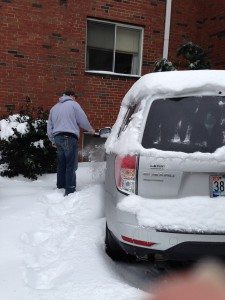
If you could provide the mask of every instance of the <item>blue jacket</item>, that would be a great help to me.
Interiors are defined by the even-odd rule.
[[[68,132],[76,134],[79,139],[80,129],[81,128],[89,132],[94,131],[94,130],[90,124],[87,117],[85,113],[79,104],[70,97],[65,95],[63,95],[59,100],[59,102],[51,108],[48,120],[47,129],[47,133],[49,138],[52,143],[54,143],[54,135],[55,135],[61,132]]]

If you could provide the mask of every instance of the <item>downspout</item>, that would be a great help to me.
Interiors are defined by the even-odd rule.
[[[164,37],[163,52],[163,58],[168,59],[169,42],[170,32],[171,15],[172,1],[173,0],[167,0],[166,2],[166,6],[165,23]]]

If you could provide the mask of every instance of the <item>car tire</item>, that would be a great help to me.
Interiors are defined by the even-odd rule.
[[[121,247],[115,239],[112,234],[108,228],[107,224],[106,224],[105,243],[105,250],[107,254],[112,260],[117,261],[127,261],[132,262],[130,261],[134,260],[134,256],[131,255],[126,253]]]

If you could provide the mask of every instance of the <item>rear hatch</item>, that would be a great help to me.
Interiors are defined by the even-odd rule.
[[[147,198],[179,198],[193,196],[220,197],[225,196],[225,156],[223,161],[218,161],[210,155],[218,148],[225,145],[225,97],[217,96],[204,96],[202,97],[191,97],[168,99],[161,99],[153,101],[148,114],[142,140],[142,146],[147,149],[156,149],[161,151],[155,151],[153,155],[140,156],[137,177],[138,181],[137,188],[138,195]]]

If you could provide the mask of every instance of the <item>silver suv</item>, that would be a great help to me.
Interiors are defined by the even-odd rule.
[[[106,252],[114,259],[122,259],[128,254],[134,255],[140,258],[147,258],[162,257],[166,259],[194,259],[208,255],[225,256],[225,118],[225,71],[203,70],[205,71],[178,71],[148,74],[139,79],[132,87],[124,97],[117,120],[106,143],[107,158],[105,187],[106,197]]]

